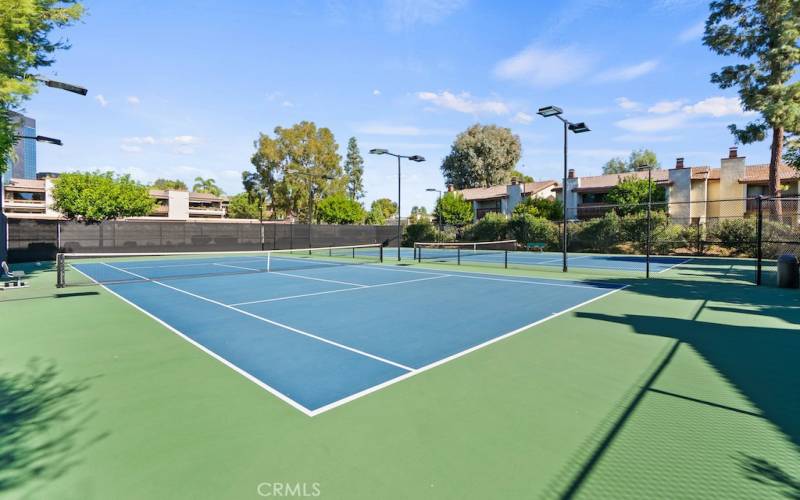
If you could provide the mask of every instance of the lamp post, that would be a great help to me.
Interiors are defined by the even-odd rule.
[[[651,215],[652,193],[652,171],[653,167],[650,165],[642,165],[637,168],[641,171],[647,170],[648,174],[648,192],[647,215],[646,247],[646,278],[649,279],[650,275],[650,257],[651,235]]]
[[[418,162],[424,162],[425,158],[419,155],[406,156],[392,153],[385,149],[376,148],[369,151],[370,154],[383,155],[389,155],[397,158],[398,178],[397,220],[397,260],[401,261],[401,241],[402,237],[401,220],[401,159],[405,158],[411,161]]]
[[[0,168],[0,264],[5,264],[7,259],[7,224],[3,206],[5,196],[4,191],[3,173],[4,168]],[[37,75],[33,75],[36,80],[49,87],[63,90],[85,96],[89,92],[86,88],[42,77]],[[34,139],[38,142],[46,142],[55,145],[61,146],[62,142],[60,140],[42,136],[14,136],[17,138],[30,139]]]
[[[567,253],[567,190],[566,186],[567,182],[568,162],[568,130],[574,133],[582,133],[590,131],[587,125],[583,122],[574,123],[567,120],[562,117],[563,110],[555,106],[548,106],[538,109],[537,114],[546,118],[551,117],[555,117],[562,121],[563,125],[563,175],[562,194],[563,208],[562,249],[563,261],[562,272],[568,272]]]
[[[427,188],[426,191],[429,192],[438,192],[437,205],[441,209],[441,200],[443,191],[435,188]],[[441,237],[443,230],[441,212],[437,216],[439,231],[439,237]]]

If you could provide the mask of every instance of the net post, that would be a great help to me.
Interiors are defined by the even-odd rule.
[[[756,278],[756,285],[760,286],[762,283],[762,242],[763,220],[763,200],[762,196],[757,196],[757,210],[756,247],[756,257],[757,261]]]
[[[352,249],[352,258],[355,259],[356,257],[356,249],[354,246]]]
[[[379,260],[382,264],[384,260],[383,255],[384,254],[383,249],[384,248],[382,244],[379,247]]]
[[[508,267],[508,249],[504,250],[504,268],[507,269]]]
[[[273,252],[267,252],[267,260],[266,271],[269,272],[271,271],[271,253]]]
[[[457,265],[460,265],[461,263],[461,247],[457,248]]]
[[[420,246],[421,247],[416,247],[416,251],[417,253],[416,255],[418,263],[421,263],[422,257],[422,247]]]
[[[56,268],[57,276],[57,285],[56,283],[57,288],[64,288],[65,286],[64,256],[63,252],[57,254],[56,262],[57,270]]]

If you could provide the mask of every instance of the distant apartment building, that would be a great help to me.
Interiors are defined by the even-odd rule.
[[[685,166],[684,158],[677,158],[674,168],[653,170],[652,178],[656,184],[666,187],[669,215],[674,221],[684,223],[695,223],[722,217],[741,217],[752,213],[756,207],[756,197],[767,193],[769,164],[746,164],[746,158],[739,156],[737,148],[731,147],[727,157],[720,160],[720,167],[702,166]],[[645,171],[596,176],[579,177],[571,169],[567,179],[566,199],[567,211],[570,218],[584,219],[601,216],[609,209],[606,195],[625,178],[634,177],[646,179],[649,174]],[[800,191],[800,172],[782,163],[779,169],[783,197],[796,197]],[[559,199],[563,195],[558,187]]]
[[[548,198],[555,199],[558,183],[553,180],[526,182],[519,182],[514,178],[509,185],[499,185],[482,188],[472,188],[456,191],[462,194],[465,200],[471,202],[475,220],[479,220],[489,213],[499,213],[508,214],[512,213],[517,204],[527,197]]]
[[[686,166],[683,158],[677,158],[674,168],[653,170],[651,174],[655,184],[666,189],[669,216],[676,222],[685,223],[696,223],[723,217],[741,217],[750,215],[755,211],[757,202],[756,197],[767,193],[769,174],[769,164],[746,164],[746,158],[739,156],[737,148],[731,147],[726,158],[721,159],[719,167],[703,166]],[[495,212],[510,215],[517,204],[526,196],[566,200],[567,216],[571,219],[586,219],[600,217],[612,208],[607,198],[610,191],[622,181],[629,178],[648,179],[648,171],[641,171],[592,176],[578,176],[573,168],[568,171],[565,194],[560,183],[552,180],[522,183],[511,180],[511,184],[460,190],[465,199],[472,203],[475,220],[481,219],[488,213]],[[779,170],[783,197],[797,197],[800,193],[800,172],[782,163]]]
[[[205,219],[221,219],[226,217],[228,202],[227,198],[206,193],[199,193],[169,190],[150,190],[150,195],[155,201],[154,209],[148,218],[156,218],[174,220]],[[63,216],[53,208],[52,190],[53,186],[53,181],[57,174],[51,174],[32,180],[13,177],[5,187],[3,208],[6,215],[10,217],[27,218],[48,218],[57,219]]]
[[[37,166],[36,155],[36,140],[32,137],[36,137],[36,120],[18,113],[11,112],[11,118],[17,125],[17,135],[23,137],[18,140],[14,148],[14,153],[9,159],[7,183],[9,178],[25,179],[36,179]]]

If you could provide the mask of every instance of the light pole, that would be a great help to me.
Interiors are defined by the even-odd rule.
[[[427,188],[426,191],[429,192],[437,192],[438,194],[437,202],[437,206],[441,211],[441,202],[443,191],[435,188]],[[439,237],[441,237],[443,230],[441,212],[437,216],[439,228]]]
[[[563,125],[563,178],[562,191],[563,211],[562,246],[563,264],[562,271],[566,273],[568,269],[567,258],[567,245],[568,241],[567,224],[567,194],[568,150],[568,129],[574,133],[582,133],[590,131],[584,122],[573,123],[565,119],[560,115],[564,112],[561,108],[554,106],[547,106],[539,109],[537,113],[543,117],[555,117],[562,121]]]
[[[652,192],[652,171],[653,167],[649,165],[640,165],[637,170],[647,170],[648,174],[648,192],[647,215],[646,249],[646,278],[649,279],[650,275],[650,256],[651,234],[651,214]]]
[[[0,264],[5,264],[7,259],[7,224],[3,206],[4,200],[4,189],[3,172],[5,165],[0,170]],[[88,93],[87,89],[79,86],[57,81],[34,75],[36,80],[51,88],[56,88],[84,96]],[[62,144],[60,140],[42,136],[15,136],[15,138],[29,139],[33,139],[39,142],[46,142],[55,145],[61,146]]]
[[[397,220],[397,260],[401,261],[401,241],[402,237],[401,220],[401,159],[405,158],[411,161],[418,162],[424,162],[425,158],[419,155],[406,156],[392,153],[385,149],[376,148],[369,151],[370,154],[382,155],[386,154],[397,158],[398,178]]]

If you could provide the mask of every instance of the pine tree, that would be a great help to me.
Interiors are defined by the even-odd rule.
[[[740,56],[744,63],[722,67],[720,72],[712,74],[711,81],[723,88],[737,87],[744,110],[759,112],[762,118],[747,124],[743,129],[731,124],[729,128],[739,142],[746,144],[765,140],[768,132],[772,131],[772,139],[769,172],[769,195],[780,196],[779,163],[782,155],[784,134],[800,132],[800,83],[795,77],[800,58],[800,3],[796,0],[716,0],[710,3],[710,15],[705,26],[704,44],[722,56]]]
[[[347,193],[351,199],[356,200],[364,197],[365,193],[363,185],[364,161],[360,153],[355,136],[349,139],[344,169],[348,179],[347,188]]]

